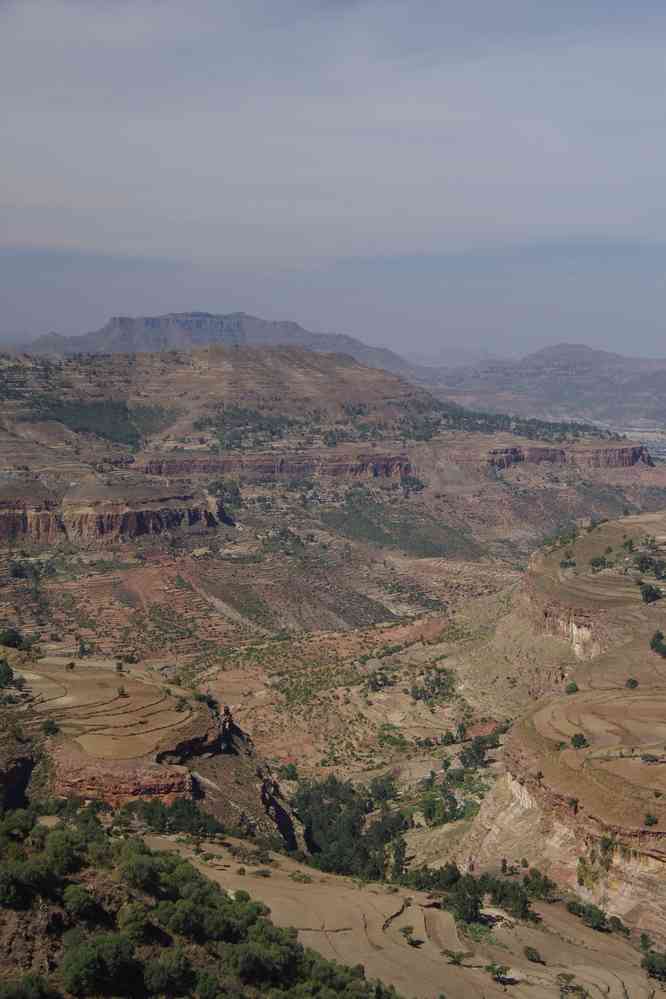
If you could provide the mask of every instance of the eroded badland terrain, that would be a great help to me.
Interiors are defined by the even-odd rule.
[[[270,907],[274,923],[297,928],[301,942],[410,996],[651,996],[658,987],[666,938],[666,642],[666,601],[659,600],[666,562],[666,470],[640,443],[590,427],[484,415],[441,401],[396,375],[335,355],[288,347],[229,346],[131,355],[5,356],[0,359],[0,599],[2,711],[0,790],[7,814],[45,800],[41,822],[80,824],[82,816],[54,807],[54,798],[103,802],[103,832],[118,852],[130,831],[158,852],[175,849],[229,893],[244,890]],[[37,909],[4,902],[0,912],[1,973],[40,972],[70,995],[57,942],[40,947]],[[224,825],[190,837],[164,815],[184,800]],[[84,875],[98,902],[120,892],[114,866]],[[169,932],[201,964],[200,936],[169,924]],[[5,830],[0,840],[8,857],[36,840]],[[247,995],[267,994],[279,981],[244,978]],[[68,922],[67,910],[51,898],[39,918]],[[158,990],[157,994],[241,994],[235,981],[215,993]],[[143,905],[151,891],[121,876]]]

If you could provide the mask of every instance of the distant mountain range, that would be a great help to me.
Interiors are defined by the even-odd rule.
[[[542,349],[515,361],[495,360],[453,369],[438,369],[431,372],[430,384],[439,396],[472,408],[551,420],[571,419],[604,424],[616,428],[639,428],[666,427],[666,360],[630,357],[577,344],[564,343]]]
[[[64,336],[53,333],[38,338],[22,349],[33,353],[63,355],[82,353],[132,353],[187,349],[217,344],[225,346],[294,346],[319,352],[347,354],[366,366],[380,368],[393,373],[407,375],[413,370],[410,363],[389,349],[370,346],[350,336],[332,333],[314,333],[292,321],[269,321],[240,312],[228,314],[215,314],[204,312],[188,312],[149,317],[113,317],[99,330],[82,335]]]
[[[52,332],[21,348],[29,352],[51,355],[137,353],[187,349],[218,344],[224,346],[294,346],[321,353],[347,354],[363,365],[402,376],[425,387],[439,397],[473,409],[555,421],[572,420],[595,423],[614,428],[666,428],[666,360],[629,357],[581,345],[564,343],[547,347],[515,361],[490,357],[473,363],[461,364],[467,348],[445,350],[428,364],[414,354],[410,360],[386,348],[372,346],[345,334],[311,332],[294,321],[270,321],[241,312],[225,314],[190,312],[148,317],[113,317],[99,330],[82,335],[62,336]]]

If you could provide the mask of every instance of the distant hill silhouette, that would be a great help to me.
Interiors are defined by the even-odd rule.
[[[432,372],[428,380],[438,395],[470,407],[543,419],[571,419],[601,423],[617,427],[666,427],[666,359],[656,359],[629,357],[577,344],[563,343],[541,349],[518,360],[492,360],[479,364]]]
[[[33,353],[64,355],[80,353],[130,353],[180,350],[217,344],[227,346],[295,346],[319,352],[348,354],[362,364],[401,374],[409,373],[411,366],[407,361],[389,349],[370,346],[351,336],[333,333],[314,333],[291,321],[270,321],[243,313],[215,314],[204,312],[188,312],[149,317],[113,317],[99,330],[81,335],[63,336],[53,333],[38,338],[23,349]]]

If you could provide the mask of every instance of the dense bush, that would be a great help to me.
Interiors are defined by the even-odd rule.
[[[530,906],[531,899],[551,901],[555,898],[556,885],[538,870],[533,868],[524,877],[522,882],[485,873],[478,878],[470,874],[462,875],[455,864],[448,863],[442,868],[436,869],[422,868],[407,872],[401,880],[403,884],[411,888],[424,891],[442,893],[444,906],[449,909],[457,920],[468,923],[477,922],[480,917],[480,909],[484,895],[489,894],[493,904],[506,910],[516,918],[525,919],[534,919]]]
[[[397,786],[394,778],[390,774],[373,778],[370,783],[369,789],[373,802],[377,803],[381,803],[389,801],[397,797]]]
[[[172,996],[180,996],[188,993],[195,983],[195,977],[191,962],[181,948],[176,947],[166,951],[160,958],[148,960],[144,967],[144,983],[147,991],[153,994]]]
[[[641,962],[641,967],[646,970],[648,975],[661,981],[666,981],[666,954],[651,950],[646,953]]]
[[[371,879],[384,878],[387,855],[386,847],[407,825],[400,814],[383,811],[378,818],[365,822],[374,805],[369,793],[357,790],[350,782],[341,781],[332,776],[320,782],[313,781],[301,783],[294,801],[294,807],[304,825],[306,841],[312,854],[312,863],[324,871],[356,875]]]
[[[198,807],[195,802],[187,799],[176,799],[171,805],[166,805],[161,801],[156,799],[149,801],[137,801],[129,803],[120,810],[118,817],[121,822],[130,821],[134,818],[154,832],[165,833],[187,833],[198,836],[211,836],[224,833],[224,826],[211,815]]]
[[[64,909],[65,919],[51,919],[49,932],[60,935],[65,951],[54,976],[67,993],[78,997],[125,996],[196,997],[200,999],[218,999],[222,995],[283,994],[348,999],[389,999],[397,994],[379,983],[367,982],[361,968],[343,968],[303,948],[294,930],[277,928],[267,920],[268,909],[239,890],[231,897],[176,854],[153,853],[139,839],[112,840],[97,818],[98,808],[72,802],[48,807],[59,812],[62,825],[51,831],[35,824],[37,809],[13,811],[0,815],[1,886],[13,885],[24,894],[20,901],[26,908],[36,900],[41,878],[53,883],[52,903]],[[56,999],[61,994],[46,981],[30,975],[0,986],[0,999]],[[89,887],[98,873],[95,853],[107,849],[114,887],[111,907],[103,908],[104,891],[96,901]],[[5,892],[0,898],[0,907],[9,904]]]
[[[85,920],[94,916],[97,910],[97,908],[95,900],[86,889],[79,885],[74,884],[70,884],[63,890],[63,902],[66,912],[75,919],[80,920]]]
[[[567,910],[571,913],[579,917],[586,925],[595,930],[601,932],[619,932],[624,935],[628,935],[628,930],[617,916],[608,917],[607,913],[595,905],[580,902],[577,900],[572,900],[567,903]]]
[[[25,647],[26,642],[20,631],[14,627],[8,627],[0,630],[0,645],[3,646],[16,649],[21,649]]]
[[[656,630],[652,637],[650,644],[651,649],[663,657],[666,657],[666,643],[663,632],[660,630]]]
[[[278,775],[280,779],[288,781],[294,781],[298,780],[298,771],[296,765],[293,763],[289,763],[282,766],[278,771]]]
[[[0,983],[0,999],[54,999],[58,996],[50,987],[43,977],[35,974],[28,974],[18,979],[4,983]]]
[[[641,598],[645,604],[652,603],[662,598],[663,594],[661,589],[649,583],[644,583],[640,589]]]
[[[0,688],[4,689],[13,685],[14,679],[14,672],[6,659],[0,659]]]
[[[100,993],[108,993],[117,994],[117,985],[122,982],[127,991],[134,991],[133,986],[139,979],[141,968],[134,955],[134,946],[128,938],[119,933],[103,933],[91,937],[76,945],[66,949],[62,964],[62,979],[66,990],[77,996],[96,995]]]

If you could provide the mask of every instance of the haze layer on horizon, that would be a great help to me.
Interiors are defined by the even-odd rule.
[[[100,326],[110,314],[152,314],[193,309],[252,312],[270,318],[292,318],[313,329],[346,332],[405,353],[434,353],[446,346],[504,354],[523,353],[557,341],[581,342],[627,353],[665,355],[666,202],[662,192],[666,163],[664,120],[666,14],[661,5],[642,1],[615,12],[597,0],[566,1],[551,9],[527,0],[471,0],[462,7],[447,0],[285,0],[279,5],[221,0],[0,0],[0,58],[3,182],[0,192],[0,334],[80,333]]]

